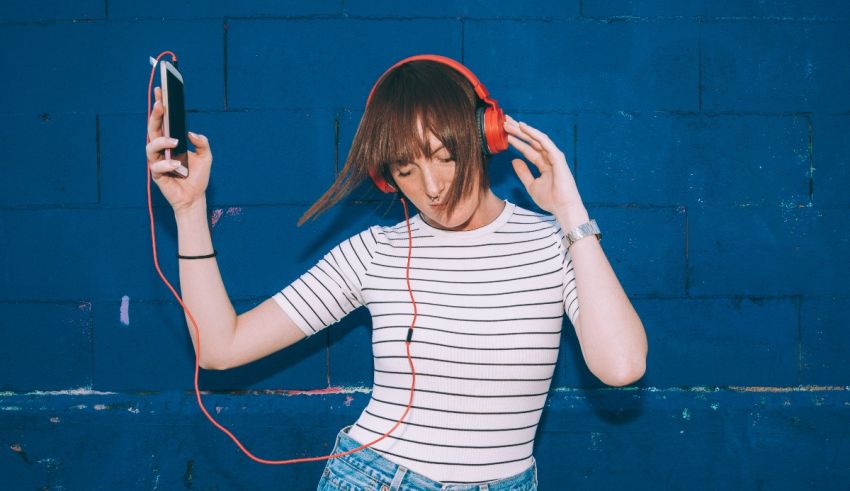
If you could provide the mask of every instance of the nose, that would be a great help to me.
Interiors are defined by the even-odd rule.
[[[445,187],[443,179],[435,172],[426,166],[423,171],[424,189],[425,192],[432,201],[436,201],[442,194]]]

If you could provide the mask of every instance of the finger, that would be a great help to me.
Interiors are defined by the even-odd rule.
[[[516,173],[526,190],[530,192],[530,187],[534,180],[534,178],[531,172],[525,162],[519,159],[512,160],[513,167]]]
[[[176,139],[165,137],[158,137],[146,144],[146,154],[149,162],[157,161],[162,159],[163,150],[167,148],[173,148],[177,146],[178,142]]]
[[[543,149],[541,145],[533,138],[528,134],[523,131],[518,124],[514,122],[506,121],[504,127],[507,133],[523,141],[540,153],[542,153]]]
[[[205,157],[211,154],[209,142],[205,135],[188,132],[189,139],[191,143],[195,146],[195,153],[201,157]]]
[[[146,146],[146,151],[149,161],[153,162],[161,159],[162,154],[164,153],[164,149],[176,147],[178,143],[177,139],[161,136],[149,142]]]
[[[504,126],[506,131],[510,134],[512,134],[518,138],[524,140],[533,148],[542,154],[546,152],[542,145],[529,133],[523,130],[519,123],[511,118],[506,120],[506,122]]]
[[[163,108],[161,102],[158,97],[154,104],[148,124],[148,133],[150,140],[152,140],[158,137],[162,136]]]
[[[176,170],[182,166],[179,162],[170,160],[162,160],[150,165],[150,168],[153,179],[156,180],[162,177],[168,173],[172,172]]]
[[[544,168],[550,167],[551,163],[541,153],[534,149],[528,144],[519,139],[513,135],[508,135],[508,142],[512,144],[518,150],[542,172]]]
[[[522,131],[521,130],[519,127],[519,122],[510,116],[506,114],[506,120],[510,123],[515,127],[516,127],[518,131]]]
[[[518,132],[518,136],[526,140],[530,146],[534,148],[543,155],[546,151],[542,144],[529,132],[524,129],[518,122],[517,126]]]
[[[523,122],[519,122],[520,129],[530,136],[536,141],[540,143],[543,148],[543,151],[552,156],[563,156],[563,154],[546,134],[530,126]]]

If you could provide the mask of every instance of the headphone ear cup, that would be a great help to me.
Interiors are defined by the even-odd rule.
[[[393,193],[397,191],[397,189],[386,181],[383,177],[377,174],[374,170],[370,169],[369,172],[370,176],[375,184],[382,192],[387,193]]]
[[[484,123],[482,128],[487,147],[490,155],[502,152],[508,148],[507,133],[504,128],[504,124],[506,119],[503,110],[497,105],[487,107],[483,117]]]
[[[480,106],[476,108],[475,120],[476,118],[476,131],[480,147],[485,156],[489,156],[492,155],[487,143],[486,130],[485,108]]]
[[[388,193],[392,193],[399,192],[397,188],[394,184],[389,181],[385,179],[383,179],[384,192]]]

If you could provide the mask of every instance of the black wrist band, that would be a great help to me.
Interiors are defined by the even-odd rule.
[[[178,253],[177,257],[181,259],[196,259],[209,258],[213,257],[217,255],[217,251],[214,250],[213,254],[198,256],[187,256],[181,255]]]

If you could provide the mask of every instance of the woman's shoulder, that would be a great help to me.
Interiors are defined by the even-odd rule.
[[[405,219],[395,224],[375,224],[369,227],[366,232],[372,234],[377,245],[381,244],[386,245],[395,241],[403,239],[405,242],[408,238],[408,223]],[[410,230],[415,238],[419,229],[418,224],[418,216],[410,218]]]
[[[548,226],[554,229],[561,229],[555,216],[547,212],[543,212],[523,207],[519,205],[515,205],[513,215],[509,221],[513,223],[530,224],[536,224],[542,226]]]

